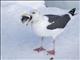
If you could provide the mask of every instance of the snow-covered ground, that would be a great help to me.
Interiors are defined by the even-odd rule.
[[[1,56],[2,60],[49,60],[50,56],[46,55],[46,52],[42,52],[38,54],[39,53],[34,52],[33,49],[40,46],[40,37],[36,36],[33,31],[32,31],[30,26],[27,26],[27,27],[23,24],[22,24],[20,20],[21,18],[21,14],[24,12],[28,12],[32,10],[33,8],[37,8],[41,11],[42,14],[48,13],[59,14],[64,13],[70,10],[66,10],[60,9],[60,10],[57,8],[45,8],[43,9],[42,7],[44,7],[44,2],[25,2],[25,4],[20,2],[5,2],[7,1],[1,3],[1,54],[2,52]],[[65,31],[56,38],[56,53],[55,60],[78,60],[79,58],[79,29],[80,31],[79,26],[79,21],[80,23],[79,19],[80,15],[79,17],[80,14],[77,14],[68,24],[65,29]],[[45,38],[44,45],[45,48],[48,49],[52,47],[52,39],[50,38]],[[40,7],[42,8],[38,8],[39,7],[42,6]]]

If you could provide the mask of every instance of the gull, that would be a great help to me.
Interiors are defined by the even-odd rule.
[[[47,49],[43,48],[42,44],[43,45],[42,43],[44,38],[47,37],[52,37],[54,40],[53,41],[54,47],[55,47],[55,38],[59,35],[64,31],[66,26],[67,26],[68,23],[72,18],[73,17],[76,15],[75,10],[76,12],[76,8],[74,8],[72,9],[66,13],[61,15],[49,14],[42,14],[37,10],[33,9],[35,10],[33,10],[29,13],[25,12],[27,13],[22,14],[21,21],[21,22],[27,24],[25,25],[31,24],[31,27],[37,36],[38,35],[40,38],[41,36],[41,46],[38,48],[34,49],[34,51],[41,52],[39,51],[44,51]],[[52,50],[47,51],[47,53],[51,55],[55,55],[55,48],[53,48]],[[52,57],[51,59],[53,59]]]

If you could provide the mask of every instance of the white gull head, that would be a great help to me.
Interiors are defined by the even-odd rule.
[[[21,22],[26,24],[27,26],[28,24],[33,22],[34,19],[35,21],[35,22],[39,20],[37,18],[41,17],[40,16],[39,17],[40,13],[39,11],[35,9],[36,10],[32,10],[30,13],[26,13],[22,14]]]

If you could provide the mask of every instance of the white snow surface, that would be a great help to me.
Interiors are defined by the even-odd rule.
[[[48,8],[44,7],[44,1],[43,3],[41,2],[40,4],[39,0],[37,4],[37,2],[33,2],[29,4],[29,2],[25,2],[25,5],[24,2],[9,2],[3,1],[5,2],[1,2],[1,54],[2,52],[1,57],[1,59],[4,60],[49,60],[50,56],[46,55],[46,52],[37,53],[33,51],[33,49],[40,46],[40,37],[36,36],[32,30],[30,26],[27,26],[27,27],[23,24],[22,24],[20,20],[21,18],[21,14],[24,12],[28,12],[32,10],[34,8],[38,8],[39,11],[43,14],[50,14],[48,13],[57,14],[63,14],[69,11],[69,10],[62,9],[54,7],[52,8]],[[80,14],[78,11],[78,13],[67,25],[64,32],[57,37],[56,39],[56,43],[55,47],[56,49],[56,55],[54,60],[79,60],[79,36],[80,38],[79,34],[80,28],[79,29],[80,24],[79,26],[80,21],[79,20]],[[53,47],[52,43],[52,39],[50,38],[45,38],[44,43],[44,47],[48,50],[52,48]],[[43,7],[45,8],[42,8]]]

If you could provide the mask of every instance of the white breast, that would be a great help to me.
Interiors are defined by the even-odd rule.
[[[46,28],[49,23],[46,21],[38,21],[40,22],[33,23],[32,27],[35,33],[40,36],[49,36],[49,35]]]

